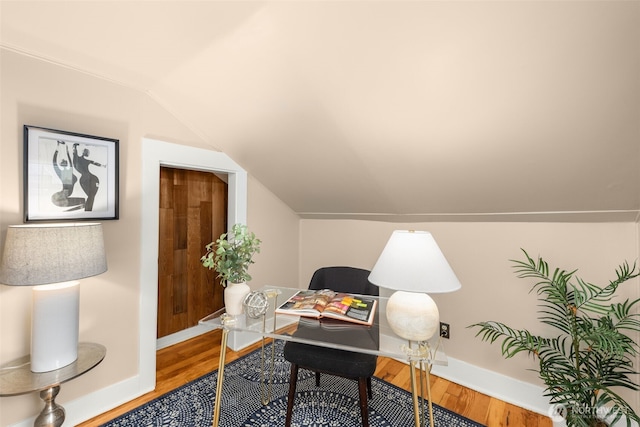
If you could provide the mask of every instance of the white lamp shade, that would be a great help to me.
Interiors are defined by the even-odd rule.
[[[461,288],[461,284],[437,244],[431,233],[423,231],[417,231],[395,230],[390,238],[373,268],[369,277],[370,282],[382,287],[390,289],[414,292],[439,293],[456,291]]]
[[[102,227],[100,223],[65,223],[61,224],[13,225],[8,227],[2,258],[0,262],[0,283],[15,286],[30,286],[57,283],[80,279],[104,273],[107,269]]]

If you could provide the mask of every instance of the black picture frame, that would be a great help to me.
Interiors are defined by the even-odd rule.
[[[28,125],[24,125],[24,222],[41,221],[49,221],[114,220],[119,218],[119,140]]]

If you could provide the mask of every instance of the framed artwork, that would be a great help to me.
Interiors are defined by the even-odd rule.
[[[25,221],[74,220],[107,220],[118,219],[119,176],[119,140],[25,125],[24,130],[24,203]]]

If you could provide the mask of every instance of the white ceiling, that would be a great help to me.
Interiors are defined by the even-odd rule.
[[[640,209],[640,1],[208,1],[1,1],[1,42],[4,47],[91,73],[147,93],[214,147],[225,152],[303,217],[368,218],[402,221],[478,219],[515,220],[635,220]]]

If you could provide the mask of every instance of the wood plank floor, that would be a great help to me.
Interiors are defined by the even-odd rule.
[[[155,390],[110,411],[100,415],[79,425],[79,427],[97,426],[118,416],[173,389],[197,378],[217,368],[220,352],[221,331],[216,330],[192,339],[158,351],[157,356],[157,382]],[[549,418],[529,411],[469,389],[435,376],[431,376],[431,388],[433,402],[489,427],[551,427],[552,423]],[[410,391],[410,369],[408,365],[392,359],[381,357],[378,362],[376,376],[407,390]],[[227,350],[227,363],[232,361],[258,348],[259,343],[238,352]]]

